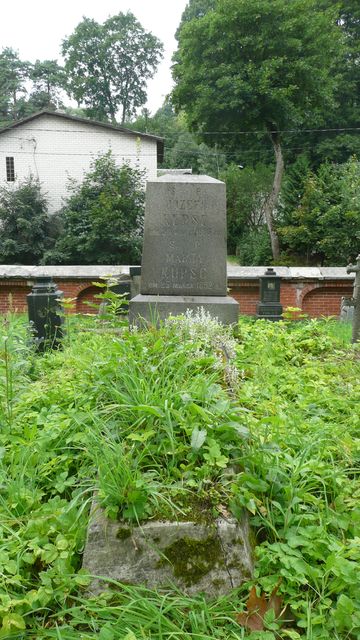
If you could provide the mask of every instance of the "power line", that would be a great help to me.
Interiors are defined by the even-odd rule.
[[[232,131],[201,131],[187,132],[193,135],[204,135],[208,136],[215,135],[222,135],[226,136],[233,135],[256,135],[260,134],[264,135],[280,133],[324,133],[335,132],[360,131],[360,127],[338,127],[334,128],[317,128],[295,129],[272,130],[270,131],[258,130],[248,131],[244,130]],[[152,134],[148,132],[140,132],[129,129],[125,130],[117,129],[113,129],[108,131],[122,134],[149,137],[153,136],[159,138],[167,138],[166,134]],[[88,134],[88,130],[80,130],[74,129],[70,130],[60,129],[32,128],[26,127],[26,131],[37,132],[56,132],[70,134],[77,133]],[[93,131],[93,133],[97,133],[100,135],[104,135],[104,130],[100,131]],[[23,137],[15,136],[11,136],[18,139],[24,139]],[[9,133],[12,129],[6,129]]]
[[[200,131],[195,133],[202,135],[253,135],[262,134],[264,135],[282,133],[298,133],[321,132],[333,132],[356,131],[360,131],[360,127],[346,127],[342,128],[303,129],[291,129],[264,131],[265,130],[243,131],[231,131],[227,132],[221,131],[213,131],[209,132],[205,131]]]

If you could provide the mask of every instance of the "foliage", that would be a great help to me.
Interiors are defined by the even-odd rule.
[[[0,261],[9,264],[38,264],[46,248],[50,247],[52,240],[50,229],[51,225],[47,212],[47,202],[39,181],[31,176],[15,186],[11,185],[0,189]]]
[[[70,195],[62,211],[63,230],[54,250],[45,255],[44,262],[48,264],[60,262],[66,264],[131,264],[138,261],[141,254],[141,244],[144,209],[144,172],[127,164],[118,167],[110,151],[94,160],[81,185],[74,182],[70,184]]]
[[[317,165],[326,160],[333,162],[344,163],[353,155],[360,155],[360,140],[357,129],[360,125],[358,97],[360,93],[360,8],[357,0],[341,0],[337,3],[338,11],[337,24],[345,39],[346,49],[343,53],[339,68],[340,73],[338,87],[335,94],[335,102],[332,108],[324,111],[323,116],[324,126],[333,130],[328,132],[320,132],[313,137],[312,144],[309,148],[309,152]],[[333,6],[332,0],[323,0],[324,6]]]
[[[0,478],[0,514],[2,575],[0,579],[0,635],[15,638],[133,640],[140,637],[155,640],[174,638],[211,640],[300,638],[356,640],[360,631],[359,556],[358,541],[360,529],[358,416],[360,367],[357,348],[337,340],[335,321],[278,322],[240,320],[236,337],[203,314],[171,320],[162,327],[144,333],[125,330],[103,334],[97,319],[74,319],[74,338],[60,351],[34,357],[19,319],[4,317],[0,324],[1,357],[0,364]],[[90,580],[80,567],[92,493],[96,486],[111,516],[122,514],[130,523],[160,513],[182,518],[181,510],[192,509],[191,495],[216,513],[230,509],[236,517],[246,508],[256,537],[256,572],[252,581],[223,598],[208,603],[202,596],[192,598],[178,592],[160,593],[111,581],[107,592],[91,598],[83,592]],[[238,377],[230,399],[226,368],[230,362],[237,365]]]
[[[28,102],[28,111],[32,107],[34,112],[44,109],[55,109],[63,107],[60,90],[66,85],[66,77],[64,71],[57,62],[56,60],[46,60],[44,61],[36,60],[30,71],[29,75],[33,85]]]
[[[236,253],[239,265],[264,265],[273,264],[272,257],[271,246],[268,231],[264,224],[254,229],[249,229],[245,231],[236,247]],[[276,264],[280,263],[278,260]]]
[[[280,232],[283,238],[284,245],[290,254],[298,255],[298,260],[305,259],[307,264],[319,263],[333,265],[343,265],[355,259],[358,254],[360,239],[360,164],[356,159],[352,159],[343,165],[325,164],[321,165],[316,173],[309,170],[303,174],[298,187],[285,194],[285,203],[286,207]]]
[[[15,120],[24,117],[26,88],[25,84],[30,65],[26,62],[20,60],[17,52],[7,46],[0,52],[0,124],[2,125],[11,120]]]
[[[164,160],[161,166],[163,168],[190,168],[194,174],[204,174],[218,177],[220,170],[224,170],[226,163],[226,156],[216,148],[212,149],[204,143],[199,144],[195,136],[188,131],[183,113],[176,114],[170,99],[166,99],[162,107],[152,117],[145,109],[135,121],[131,122],[129,126],[138,131],[151,132],[165,138]]]
[[[240,252],[244,260],[243,252],[248,244],[249,235],[260,236],[265,224],[263,207],[271,188],[272,174],[270,167],[259,165],[253,168],[249,167],[242,168],[234,164],[230,164],[220,173],[219,178],[226,183],[227,203],[227,225],[228,253],[233,254]],[[248,250],[248,258],[250,262],[242,262],[242,264],[258,264],[255,254]],[[261,263],[265,265],[266,261]]]
[[[214,5],[208,2],[210,8],[198,17],[189,20],[185,19],[178,32],[179,47],[175,56],[174,75],[176,85],[173,94],[174,105],[185,109],[190,129],[212,133],[211,140],[228,149],[233,149],[238,143],[237,131],[246,129],[267,131],[274,148],[276,167],[272,191],[264,210],[272,245],[274,260],[278,257],[278,239],[274,217],[283,171],[282,145],[281,131],[299,126],[308,121],[310,111],[315,122],[320,109],[332,104],[336,81],[336,62],[339,58],[340,32],[335,23],[335,11],[321,9],[315,0],[296,0],[289,2],[282,0],[257,0],[250,3],[245,0],[218,0]],[[334,60],[334,66],[329,65],[329,60]]]
[[[33,64],[20,60],[18,53],[10,48],[4,48],[0,54],[0,125],[2,126],[25,117],[42,109],[54,109],[62,106],[61,95],[61,90],[64,86],[65,78],[63,70],[55,60],[37,61]]]
[[[143,28],[131,12],[121,13],[108,18],[102,25],[91,19],[85,18],[78,24],[73,34],[63,41],[62,52],[65,59],[65,67],[68,78],[68,91],[77,101],[79,105],[86,105],[89,115],[100,119],[115,122],[117,113],[121,109],[121,121],[134,114],[137,108],[146,103],[146,81],[153,76],[162,54],[163,46],[157,38]]]

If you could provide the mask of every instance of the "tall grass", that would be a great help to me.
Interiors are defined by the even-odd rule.
[[[96,324],[72,322],[72,340],[63,350],[36,357],[28,347],[25,328],[13,317],[2,324],[0,339],[7,335],[9,361],[3,356],[0,372],[2,390],[0,444],[0,638],[97,638],[104,640],[246,638],[266,640],[293,638],[356,640],[360,635],[359,559],[360,365],[359,348],[345,343],[334,321],[306,321],[298,324],[240,321],[235,345],[226,331],[206,323],[177,322],[143,333],[130,331],[97,333]],[[214,516],[225,508],[236,515],[247,509],[255,536],[256,569],[253,581],[223,598],[210,602],[181,593],[149,591],[145,588],[112,583],[108,592],[94,598],[85,596],[89,578],[80,568],[92,496],[96,488],[110,517],[122,517],[133,523],[162,514],[176,518],[191,515],[192,497],[209,497]],[[287,622],[267,617],[262,631],[252,631],[235,617],[243,610],[252,584],[269,595],[277,583]],[[228,355],[238,374],[229,394]],[[136,499],[126,499],[135,483]]]

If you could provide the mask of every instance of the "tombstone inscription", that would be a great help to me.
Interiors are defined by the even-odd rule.
[[[227,295],[226,260],[226,204],[225,183],[207,176],[172,175],[167,174],[147,184],[145,222],[141,278],[141,294],[130,301],[130,323],[142,324],[138,319],[142,318],[148,321],[156,315],[159,319],[183,313],[188,309],[203,307],[225,324],[236,322],[238,315],[238,303]]]

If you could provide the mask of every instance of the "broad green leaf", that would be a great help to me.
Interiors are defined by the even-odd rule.
[[[191,437],[191,447],[194,451],[198,451],[202,446],[204,443],[206,439],[207,433],[207,431],[203,429],[199,430],[197,426],[193,429]]]
[[[2,622],[2,627],[1,631],[9,630],[8,631],[17,629],[20,630],[25,630],[26,626],[24,618],[20,615],[16,613],[12,613],[4,616]]]

